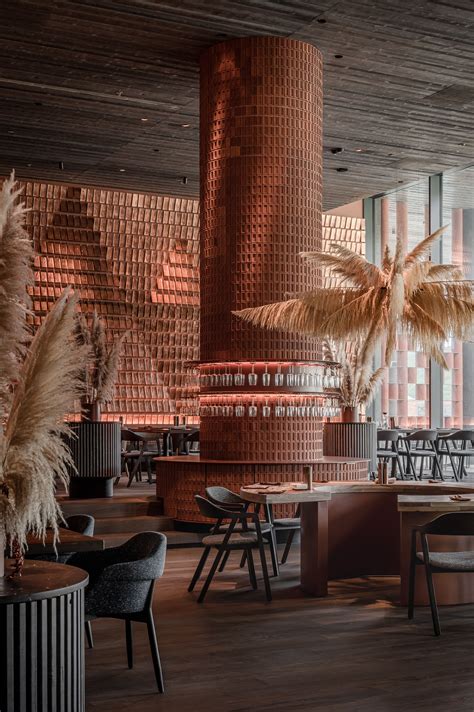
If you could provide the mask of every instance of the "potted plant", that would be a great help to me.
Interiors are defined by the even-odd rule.
[[[127,337],[126,333],[109,345],[107,341],[105,326],[95,311],[90,321],[82,314],[78,316],[76,327],[76,337],[79,344],[86,348],[89,356],[87,365],[83,372],[84,392],[82,400],[82,422],[69,424],[74,436],[68,442],[72,455],[74,465],[70,473],[71,477],[69,491],[71,498],[109,497],[113,495],[113,481],[121,475],[121,423],[117,421],[102,422],[101,417],[101,406],[113,399],[123,341]]]
[[[472,283],[465,280],[458,266],[451,264],[434,264],[428,258],[430,248],[446,228],[442,227],[424,239],[408,253],[404,250],[401,238],[397,238],[394,255],[386,246],[381,268],[367,261],[364,257],[341,245],[332,244],[330,253],[316,252],[299,253],[301,257],[319,266],[326,266],[339,281],[339,287],[318,288],[289,300],[234,312],[239,317],[261,327],[291,331],[343,344],[350,341],[356,344],[355,358],[350,365],[350,377],[346,384],[352,392],[349,401],[342,404],[345,410],[343,420],[358,421],[358,407],[380,383],[383,375],[379,368],[375,373],[372,366],[377,349],[383,346],[382,366],[389,366],[396,344],[397,331],[404,332],[409,336],[414,346],[436,360],[445,369],[447,365],[442,350],[442,344],[450,336],[463,340],[467,338],[474,322],[474,303]]]
[[[29,289],[34,283],[32,243],[24,228],[24,208],[17,201],[20,191],[16,189],[13,175],[4,182],[0,195],[0,521],[0,575],[4,575],[4,553],[5,541],[17,560],[17,573],[21,572],[22,559],[28,533],[44,538],[47,528],[51,528],[56,538],[61,514],[55,495],[57,478],[66,485],[71,457],[63,436],[69,431],[63,417],[70,410],[82,387],[81,375],[86,359],[86,348],[75,339],[75,320],[77,297],[67,289],[49,313],[33,337],[27,322],[31,311]]]
[[[113,400],[123,342],[127,336],[126,332],[109,346],[107,339],[106,330],[103,322],[95,310],[90,323],[84,314],[79,315],[77,321],[77,334],[78,342],[88,347],[89,358],[87,366],[84,372],[84,379],[85,387],[82,402],[82,414],[85,419],[92,421],[100,421],[102,405]]]

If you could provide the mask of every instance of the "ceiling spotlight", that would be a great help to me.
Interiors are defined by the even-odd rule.
[[[344,55],[340,54],[335,54],[334,57],[336,59],[342,59]]]
[[[360,148],[356,148],[355,151],[359,153],[363,152],[364,149]]]
[[[26,167],[32,167],[32,165],[33,164],[30,163],[26,164]]]
[[[149,119],[145,117],[140,119],[142,120],[140,121],[144,122],[147,122]]]
[[[320,24],[324,24],[328,21],[324,18],[320,18],[316,21]]]
[[[62,161],[61,160],[58,164],[58,166],[60,170],[64,170],[64,162]]]
[[[188,183],[188,179],[185,175],[184,177],[182,177],[181,181],[183,185],[186,185]]]
[[[336,171],[341,173],[344,172],[348,172],[348,168],[346,167],[340,167],[336,168]]]
[[[180,125],[184,128],[186,128],[190,127],[190,124],[189,123],[184,123]]]
[[[119,172],[125,172],[126,169],[122,168],[121,169],[120,167]]]
[[[331,153],[335,155],[343,152],[344,149],[341,147],[333,147],[335,148],[331,148]]]

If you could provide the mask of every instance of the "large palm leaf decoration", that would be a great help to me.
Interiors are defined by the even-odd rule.
[[[435,359],[442,367],[448,368],[442,352],[442,343],[450,336],[465,340],[474,322],[474,304],[472,284],[462,279],[462,271],[454,264],[437,265],[428,260],[430,248],[446,228],[444,227],[424,238],[413,250],[405,252],[401,238],[397,238],[394,254],[386,247],[381,268],[346,247],[332,243],[330,252],[302,252],[299,256],[317,265],[329,268],[334,276],[339,279],[339,286],[312,290],[284,301],[234,312],[239,317],[261,327],[291,331],[337,342],[358,339],[362,352],[358,357],[358,368],[362,374],[360,386],[363,392],[371,377],[373,355],[379,343],[385,341],[383,364],[389,365],[396,343],[397,330],[402,330],[410,336],[414,346]]]

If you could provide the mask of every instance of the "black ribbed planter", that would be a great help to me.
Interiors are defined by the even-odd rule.
[[[360,458],[370,460],[369,468],[369,472],[377,472],[377,427],[375,423],[350,423],[336,422],[334,423],[325,423],[324,427],[323,442],[323,452],[325,456],[336,456]]]
[[[78,423],[69,423],[70,427],[76,437],[68,438],[68,443],[77,472],[71,469],[70,476],[69,494],[71,498],[81,498],[108,497],[113,496],[113,480],[121,475],[121,422],[99,422],[87,421]]]
[[[25,561],[22,577],[10,581],[5,577],[0,579],[0,712],[85,712],[84,676],[84,589],[88,581],[87,573],[72,566],[40,561]]]

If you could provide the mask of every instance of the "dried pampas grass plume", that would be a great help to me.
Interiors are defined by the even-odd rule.
[[[23,226],[25,210],[22,204],[18,203],[17,199],[21,191],[16,189],[13,172],[8,180],[4,181],[0,194],[0,423],[6,418],[13,394],[12,386],[17,380],[22,359],[25,353],[30,334],[26,319],[31,304],[27,288],[32,285],[34,280],[33,269],[33,249],[31,241]]]
[[[85,315],[81,314],[77,316],[76,333],[79,344],[87,345],[89,356],[89,364],[83,377],[86,385],[85,392],[87,402],[107,403],[113,400],[117,378],[122,348],[124,342],[128,336],[128,332],[123,333],[109,348],[104,323],[94,310],[90,326]]]
[[[77,298],[67,290],[46,317],[34,337],[19,374],[8,419],[0,441],[0,486],[3,492],[1,499],[5,529],[11,541],[15,540],[21,549],[25,548],[27,534],[31,532],[43,538],[48,527],[52,528],[56,537],[60,510],[55,497],[55,481],[57,477],[67,485],[67,465],[71,463],[70,454],[63,437],[68,428],[63,419],[66,412],[71,409],[82,388],[81,374],[85,363],[87,348],[78,344],[75,334],[75,317]]]

